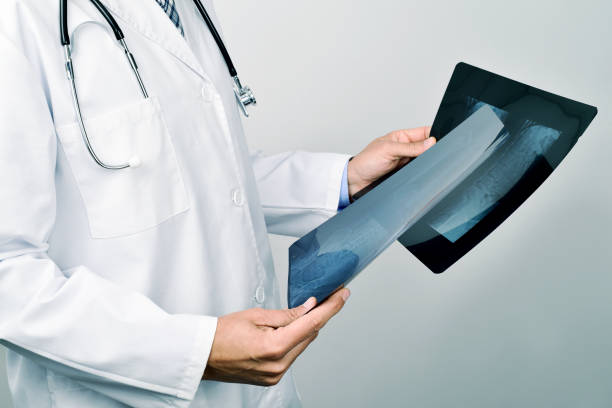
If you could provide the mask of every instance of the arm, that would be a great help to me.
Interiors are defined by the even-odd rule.
[[[0,34],[0,54],[3,55],[0,80],[0,341],[8,347],[41,365],[131,406],[142,407],[188,406],[196,391],[204,371],[215,332],[217,319],[213,317],[189,315],[171,315],[163,311],[147,298],[103,279],[83,265],[62,271],[47,254],[47,240],[53,228],[56,202],[54,182],[56,139],[48,106],[38,79],[27,60],[13,44]]]
[[[411,159],[421,154],[435,143],[435,138],[429,137],[430,127],[422,127],[414,129],[398,130],[376,139],[350,161],[348,155],[325,153],[289,152],[266,157],[260,154],[252,155],[252,160],[265,217],[269,232],[284,235],[302,236],[335,214],[337,210],[347,205],[347,199],[376,180],[408,163]]]
[[[263,210],[269,233],[296,236],[301,236],[322,223],[337,212],[343,171],[350,155],[327,153],[313,153],[297,151],[267,156],[257,153],[251,156]]]

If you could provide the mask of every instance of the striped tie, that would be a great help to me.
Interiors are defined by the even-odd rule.
[[[175,6],[175,0],[155,0],[168,16],[173,23],[179,30],[182,36],[184,36],[184,30],[180,20],[178,12]]]

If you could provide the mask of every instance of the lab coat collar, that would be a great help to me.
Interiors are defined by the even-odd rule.
[[[117,0],[103,0],[106,6],[117,16],[122,20],[129,24],[136,30],[149,39],[157,43],[185,64],[198,75],[210,81],[191,49],[180,32],[160,7],[152,0],[131,0],[127,1]],[[130,41],[126,35],[126,42],[129,47]]]

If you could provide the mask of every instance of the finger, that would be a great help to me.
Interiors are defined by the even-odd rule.
[[[303,304],[294,308],[279,310],[262,310],[259,312],[255,322],[259,326],[264,326],[276,328],[288,325],[291,322],[309,312],[316,304],[316,298],[311,297]]]
[[[400,168],[407,164],[408,163],[413,159],[408,157],[407,157],[403,157],[405,158],[400,159],[397,165],[398,168]]]
[[[350,295],[350,291],[345,288],[336,292],[309,313],[295,320],[287,326],[279,328],[275,332],[278,341],[285,346],[287,351],[293,348],[302,341],[322,328],[335,314],[339,312]]]
[[[296,346],[285,355],[282,360],[285,364],[288,369],[293,363],[304,351],[318,336],[318,332],[315,332],[312,336],[308,337]]]
[[[405,143],[422,141],[430,137],[431,126],[425,126],[412,129],[405,129],[399,130],[389,133],[386,137],[387,139],[392,141]]]
[[[270,360],[262,362],[257,368],[257,372],[262,375],[273,376],[283,375],[303,351],[314,341],[318,334],[317,332],[302,341],[278,360]]]
[[[430,137],[422,141],[409,143],[393,142],[388,142],[387,145],[388,153],[393,157],[400,159],[408,157],[413,158],[418,156],[434,145],[436,141],[434,137]]]

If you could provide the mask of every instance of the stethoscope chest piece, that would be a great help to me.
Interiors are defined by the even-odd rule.
[[[245,117],[250,117],[246,108],[249,105],[256,105],[256,99],[254,93],[249,86],[243,86],[240,82],[238,76],[233,76],[234,85],[233,86],[234,93],[241,109]]]

